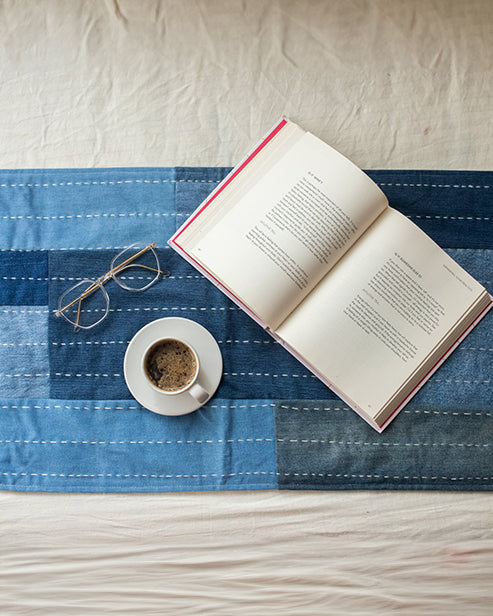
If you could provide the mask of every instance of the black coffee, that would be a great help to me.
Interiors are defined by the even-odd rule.
[[[152,383],[165,391],[171,392],[179,390],[185,387],[194,379],[197,369],[197,364],[194,353],[186,344],[180,341],[172,339],[166,339],[158,342],[150,348],[146,356],[144,364],[146,372]]]

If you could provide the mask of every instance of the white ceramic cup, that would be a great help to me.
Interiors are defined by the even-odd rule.
[[[186,392],[192,396],[199,404],[203,404],[211,395],[199,384],[198,379],[200,368],[200,363],[199,358],[195,350],[188,342],[176,337],[167,337],[154,340],[146,349],[143,355],[141,365],[141,370],[146,380],[153,389],[162,395],[167,397],[181,394]],[[191,380],[184,386],[178,389],[168,390],[161,388],[154,383],[147,372],[146,365],[149,352],[160,344],[164,343],[170,341],[177,342],[187,347],[194,357],[196,365],[196,370]]]

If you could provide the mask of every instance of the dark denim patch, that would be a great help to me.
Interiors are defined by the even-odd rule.
[[[287,400],[276,403],[275,411],[278,476],[280,489],[348,490],[352,489],[451,490],[491,490],[493,486],[493,424],[491,407],[474,406],[458,408],[453,405],[422,405],[411,402],[382,434],[378,434],[343,403],[331,403],[326,400]]]
[[[387,196],[390,206],[400,211],[421,228],[443,248],[491,248],[493,233],[493,220],[491,216],[492,190],[492,173],[488,171],[469,171],[387,170],[375,170],[366,172],[382,189]]]
[[[0,253],[0,305],[37,306],[47,304],[48,292],[48,259],[46,251],[19,252],[11,252],[5,251]]]

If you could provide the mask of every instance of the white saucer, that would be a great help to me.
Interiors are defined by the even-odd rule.
[[[173,416],[183,415],[197,410],[201,405],[188,391],[171,396],[167,396],[159,393],[151,386],[141,371],[143,356],[148,346],[159,338],[174,337],[189,343],[195,350],[198,356],[200,364],[198,382],[209,394],[209,400],[215,392],[221,379],[223,366],[221,353],[217,342],[207,329],[194,321],[178,317],[169,317],[153,321],[138,331],[131,340],[127,348],[124,360],[124,374],[127,385],[131,393],[138,402],[147,409],[158,414]]]

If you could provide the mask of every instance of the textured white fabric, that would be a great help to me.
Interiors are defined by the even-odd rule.
[[[394,1],[372,1],[221,0],[168,2],[91,0],[81,1],[46,0],[40,3],[3,1],[0,8],[2,166],[7,167],[232,165],[283,113],[352,158],[363,168],[491,168],[493,127],[490,120],[493,101],[490,73],[493,61],[492,36],[492,6],[490,0]]]
[[[20,1],[0,3],[0,168],[106,166],[233,165],[283,113],[367,168],[492,169],[493,160],[493,90],[490,71],[493,64],[493,3],[487,1],[335,1],[231,0],[154,2],[139,0],[45,0],[39,3]],[[101,495],[0,493],[0,615],[200,614],[367,615],[395,612],[405,615],[490,615],[492,602],[493,540],[490,494],[377,492],[303,493],[280,492]]]

